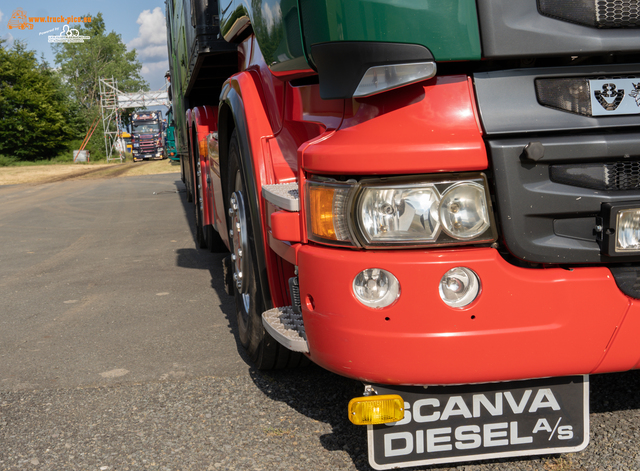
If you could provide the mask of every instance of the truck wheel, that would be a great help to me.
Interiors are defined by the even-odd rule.
[[[195,209],[195,218],[196,240],[199,248],[206,249],[208,246],[204,227],[203,226],[203,213],[202,204],[199,200],[199,196],[196,196],[194,207]]]
[[[206,226],[207,232],[206,237],[208,246],[212,254],[213,253],[223,253],[228,252],[228,250],[218,231],[216,231],[212,225]]]
[[[187,193],[187,202],[192,203],[193,201],[193,195],[191,179],[187,177],[186,178],[185,182]]]
[[[236,305],[239,340],[258,369],[266,370],[300,366],[308,361],[302,354],[288,350],[273,339],[265,330],[262,323],[262,314],[265,310],[260,282],[257,275],[255,244],[253,240],[252,223],[248,209],[246,188],[240,167],[240,151],[235,130],[229,144],[227,186],[229,195],[228,220],[233,277],[232,281]]]

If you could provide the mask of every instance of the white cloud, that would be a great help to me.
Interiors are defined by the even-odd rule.
[[[1,10],[0,13],[0,20],[1,22],[4,15],[3,14]]]
[[[162,60],[164,61],[152,62],[147,62],[143,63],[141,70],[141,74],[144,76],[150,75],[154,75],[160,73],[162,74],[162,77],[164,77],[164,74],[169,68],[168,60]]]
[[[137,21],[139,28],[138,36],[128,43],[129,49],[136,48],[138,55],[142,60],[158,61],[168,57],[166,33],[166,24],[164,14],[161,7],[157,7],[152,10],[143,10],[138,17]]]
[[[149,83],[151,90],[157,90],[163,87],[165,83],[164,75],[169,68],[169,64],[167,59],[155,62],[144,62],[141,70],[141,74],[145,80]]]
[[[10,33],[6,33],[4,36],[0,37],[0,39],[7,41],[2,45],[6,48],[10,48],[12,47],[14,42],[14,38],[12,34]]]
[[[144,58],[151,59],[159,59],[168,56],[167,49],[167,45],[156,45],[158,46],[149,45],[143,49],[144,53]],[[143,52],[139,51],[139,57],[143,57],[142,53]]]

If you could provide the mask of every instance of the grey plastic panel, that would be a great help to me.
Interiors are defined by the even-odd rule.
[[[544,145],[544,157],[536,162],[522,157],[524,146],[532,139],[490,139],[488,144],[494,171],[496,207],[503,237],[509,251],[520,260],[537,263],[580,264],[610,262],[614,260],[602,254],[594,232],[596,225],[596,217],[600,215],[603,203],[640,201],[640,191],[600,191],[561,184],[552,182],[549,177],[549,165],[556,163],[581,163],[623,158],[625,154],[638,156],[640,152],[640,134],[603,135],[590,136],[580,135],[560,137],[534,138]],[[640,260],[638,256],[629,258],[625,261]],[[616,261],[624,261],[616,257]]]
[[[299,352],[308,353],[309,351],[303,319],[301,313],[296,313],[291,305],[283,307],[277,307],[269,310],[262,313],[262,321],[265,328],[277,342],[292,351]]]
[[[599,66],[585,66],[549,68],[514,69],[510,70],[478,73],[474,74],[475,89],[482,123],[487,135],[531,132],[544,132],[567,131],[613,128],[617,129],[625,127],[640,126],[640,119],[639,115],[619,116],[589,117],[544,106],[538,103],[535,87],[535,79],[539,78],[607,76],[625,74],[640,74],[640,64]]]
[[[493,59],[497,58],[562,55],[581,55],[604,54],[612,51],[621,52],[640,52],[640,29],[601,29],[579,25],[541,15],[538,10],[536,0],[478,0],[478,10],[480,21],[481,38],[484,57]]]
[[[299,202],[298,183],[293,183],[275,184],[262,186],[262,194],[265,199],[278,207],[289,211],[298,212],[299,210]]]

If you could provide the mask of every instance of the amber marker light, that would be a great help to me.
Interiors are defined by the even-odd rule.
[[[311,223],[311,227],[313,234],[323,239],[333,240],[337,240],[333,219],[333,201],[335,189],[330,187],[310,186],[309,191],[310,207],[311,213],[310,217]]]
[[[348,213],[347,204],[351,185],[347,183],[307,181],[307,204],[308,230],[310,239],[335,245],[353,245],[348,228]]]
[[[349,402],[348,409],[349,420],[356,425],[370,425],[387,423],[401,421],[404,416],[404,400],[398,395],[377,395],[375,396],[370,396],[354,398]]]
[[[208,150],[207,141],[205,140],[203,140],[199,142],[199,148],[200,156],[203,157],[207,157],[208,155]]]

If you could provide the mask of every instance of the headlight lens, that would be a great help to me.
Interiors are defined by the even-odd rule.
[[[385,270],[377,268],[372,268],[361,271],[353,280],[353,291],[357,299],[366,306],[379,309],[391,305],[396,301],[400,294],[400,285],[396,277],[391,273]]]
[[[407,179],[389,179],[388,183],[382,184],[367,181],[360,183],[361,190],[356,198],[357,227],[363,240],[363,246],[411,245],[416,246],[438,246],[465,243],[484,243],[496,240],[495,226],[492,222],[492,218],[486,181],[483,175],[459,174],[456,178],[436,180],[434,176],[427,182],[406,183]]]
[[[440,229],[438,210],[439,197],[435,188],[420,188],[392,189],[375,188],[365,191],[362,197],[360,214],[364,235],[367,242],[399,241],[404,240],[429,242],[436,238]]]
[[[476,183],[460,183],[454,185],[447,189],[443,195],[439,211],[444,231],[450,236],[459,240],[467,240],[475,238],[486,231],[490,224],[484,187]]]
[[[440,282],[439,291],[441,298],[448,306],[456,308],[462,308],[468,305],[476,299],[481,290],[481,286],[479,278],[475,272],[465,267],[456,267],[444,274]]]
[[[307,182],[306,191],[308,236],[310,240],[332,244],[381,248],[397,246],[440,246],[464,244],[490,243],[498,238],[491,208],[487,182],[483,174],[462,173],[451,175],[435,175],[416,177],[397,177],[344,182],[312,180]]]
[[[617,219],[617,232],[615,252],[636,251],[640,250],[640,209],[626,209],[618,212]]]

